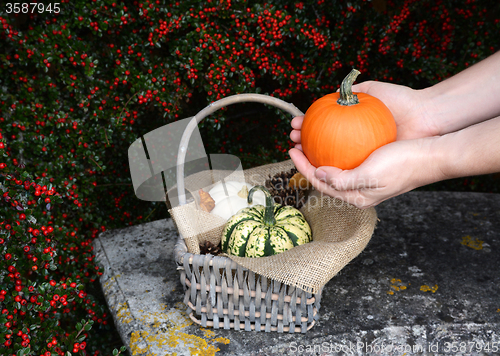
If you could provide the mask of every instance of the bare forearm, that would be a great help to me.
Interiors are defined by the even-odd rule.
[[[500,116],[477,124],[473,125],[464,129],[445,135],[436,138],[432,149],[435,156],[444,179],[500,172]]]
[[[493,55],[452,77],[422,91],[422,93],[426,98],[427,113],[438,128],[440,135],[459,130],[470,125],[484,121],[500,115],[500,51]]]

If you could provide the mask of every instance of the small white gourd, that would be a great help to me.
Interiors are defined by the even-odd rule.
[[[256,205],[265,205],[265,195],[261,192],[255,192],[260,194],[255,194],[252,204],[248,204],[247,200],[248,192],[252,187],[251,185],[241,182],[233,181],[227,181],[229,182],[220,183],[214,186],[209,192],[210,195],[215,202],[215,206],[211,213],[219,216],[227,220],[234,215],[240,210],[244,208]]]

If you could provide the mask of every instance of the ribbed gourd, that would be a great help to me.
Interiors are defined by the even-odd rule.
[[[310,242],[312,238],[311,229],[302,213],[294,207],[275,204],[273,198],[267,189],[262,186],[255,186],[249,191],[248,198],[248,202],[252,204],[252,197],[254,193],[259,190],[263,191],[266,196],[266,206],[258,205],[240,210],[237,214],[231,217],[226,224],[223,233],[221,243],[222,250],[229,254],[244,257],[261,257],[274,255],[288,250],[296,246]]]
[[[325,166],[333,166],[345,170],[352,169],[360,165],[373,151],[382,146],[396,140],[397,130],[395,121],[391,112],[381,100],[365,93],[353,93],[351,86],[360,72],[354,68],[349,75],[343,80],[339,92],[328,94],[314,102],[306,111],[301,129],[301,138],[302,150],[312,165],[316,167]]]

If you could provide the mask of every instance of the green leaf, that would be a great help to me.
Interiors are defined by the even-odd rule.
[[[22,356],[28,354],[30,352],[30,348],[21,348],[23,349],[19,349],[16,355],[18,356]]]

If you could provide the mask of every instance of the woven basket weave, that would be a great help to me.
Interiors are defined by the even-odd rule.
[[[195,210],[193,202],[187,202],[184,192],[189,190],[189,183],[192,176],[184,177],[184,163],[186,149],[191,133],[202,119],[219,108],[238,102],[252,101],[273,105],[295,116],[303,115],[296,107],[275,98],[257,94],[242,94],[217,101],[197,114],[186,128],[180,142],[177,170],[177,187],[179,207],[169,209],[180,235],[173,254],[180,273],[180,279],[185,291],[184,302],[188,308],[187,313],[194,322],[204,327],[208,327],[252,331],[303,333],[312,328],[319,316],[321,294],[324,284],[351,260],[363,250],[372,235],[376,220],[375,209],[360,210],[347,205],[330,197],[316,196],[317,200],[327,207],[313,207],[312,220],[313,242],[295,248],[275,256],[250,259],[224,256],[201,255],[197,253],[198,243],[207,239],[220,238],[223,225],[209,230],[208,234],[197,234],[196,229],[186,223],[195,214],[200,214],[205,226],[212,224],[211,214]],[[245,181],[251,184],[262,184],[269,174],[281,169],[290,169],[294,164],[290,161],[253,168],[245,172]],[[314,242],[315,234],[322,237]],[[301,210],[308,219],[308,211]]]
[[[250,331],[300,332],[304,333],[312,327],[319,315],[321,292],[314,294],[281,283],[256,274],[226,257],[192,254],[188,252],[185,242],[180,238],[175,248],[175,259],[179,267],[181,282],[185,290],[184,302],[188,307],[187,313],[194,322],[204,327],[208,327]]]

